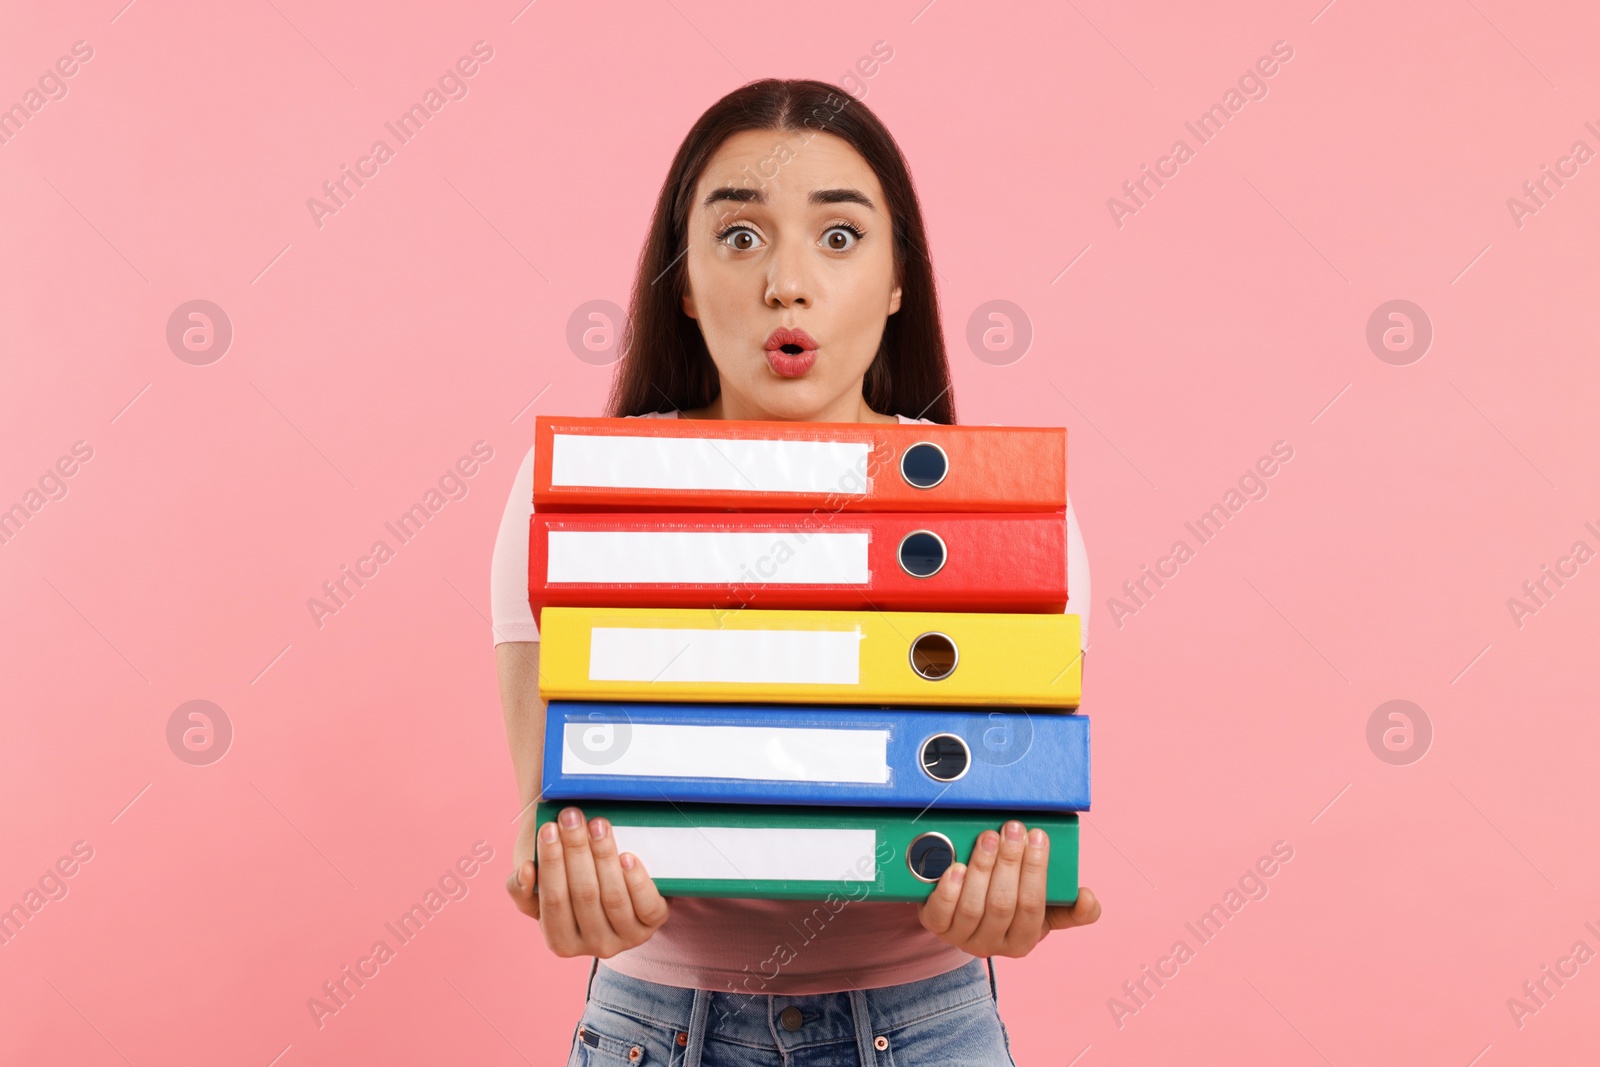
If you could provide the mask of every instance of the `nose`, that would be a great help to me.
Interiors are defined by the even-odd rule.
[[[804,307],[813,306],[814,296],[805,249],[790,241],[782,241],[769,258],[765,303],[771,308]]]

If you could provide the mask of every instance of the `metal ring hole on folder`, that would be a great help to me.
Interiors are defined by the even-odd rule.
[[[922,747],[920,757],[921,768],[931,778],[940,782],[952,782],[964,776],[971,764],[971,754],[965,741],[956,735],[944,733],[927,738]]]
[[[919,442],[906,449],[901,458],[900,469],[902,476],[908,484],[920,489],[930,489],[941,483],[947,475],[949,468],[948,456],[941,447],[930,442]]]
[[[908,867],[912,875],[921,881],[929,883],[936,882],[955,860],[955,849],[949,838],[942,834],[930,831],[917,836],[908,846],[906,855]]]
[[[902,569],[911,576],[919,578],[931,577],[939,572],[946,562],[947,552],[945,544],[939,536],[927,530],[917,530],[909,533],[900,541],[897,551],[897,558]]]
[[[955,670],[958,660],[958,650],[954,642],[948,635],[938,632],[925,632],[911,641],[910,660],[912,668],[919,676],[931,681],[939,681],[948,677]]]

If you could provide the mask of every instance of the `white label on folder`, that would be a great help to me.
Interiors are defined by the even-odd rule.
[[[565,723],[561,771],[568,775],[589,775],[883,784],[890,780],[887,756],[888,730],[649,723],[629,723],[627,744],[619,754],[609,739],[603,752],[594,745],[594,731],[605,731],[608,739],[617,726],[579,721]],[[583,758],[586,751],[602,755],[605,762]]]
[[[653,878],[725,879],[729,880],[872,881],[876,879],[876,832],[872,829],[745,827],[710,826],[694,827],[632,826],[614,822],[613,829],[617,850],[635,853]]]
[[[870,442],[858,442],[581,435],[553,434],[551,486],[601,487],[605,488],[827,493],[865,495]]]
[[[725,683],[859,684],[860,671],[860,629],[839,631],[817,630],[760,630],[594,627],[591,632],[588,676],[591,681]]]
[[[868,553],[869,536],[866,532],[810,533],[798,527],[793,531],[683,531],[677,530],[549,531],[547,581],[551,583],[620,583],[832,585],[865,585],[869,579]]]

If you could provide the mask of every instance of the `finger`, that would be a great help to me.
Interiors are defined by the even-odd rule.
[[[589,843],[595,866],[600,903],[611,929],[624,941],[630,944],[637,944],[645,939],[647,932],[635,913],[630,890],[619,861],[615,839],[608,821],[601,816],[589,820],[590,839]]]
[[[982,946],[998,946],[1004,943],[1017,909],[1021,863],[1026,846],[1024,825],[1018,820],[1008,820],[1002,825],[1000,846],[994,870],[991,874],[982,918],[972,936]]]
[[[574,922],[585,952],[591,952],[615,934],[600,902],[599,882],[590,845],[590,833],[582,811],[575,807],[567,807],[560,812],[557,819],[567,878],[567,891]]]
[[[919,920],[926,929],[936,934],[943,935],[947,933],[955,916],[957,904],[959,900],[967,866],[955,861],[941,876],[930,895],[919,907]]]
[[[539,919],[541,913],[538,889],[537,867],[532,860],[526,860],[523,865],[521,882],[526,888],[528,903],[528,912],[534,919]]]
[[[1092,924],[1101,917],[1101,906],[1092,890],[1087,887],[1080,887],[1078,899],[1072,906],[1055,906],[1047,908],[1046,919],[1050,929],[1061,929]]]
[[[997,860],[1000,836],[994,831],[986,830],[980,834],[969,858],[954,917],[945,936],[945,940],[964,945],[969,940],[983,917],[990,878]]]
[[[551,821],[539,827],[537,849],[542,876],[538,879],[537,886],[541,915],[541,926],[548,945],[556,952],[570,955],[575,953],[581,945],[570,902],[564,850],[560,842],[558,826]]]
[[[1018,935],[1030,939],[1022,947],[1025,951],[1050,929],[1045,923],[1049,844],[1048,836],[1043,829],[1036,827],[1028,833],[1027,847],[1024,852],[1018,886],[1018,906],[1011,928]]]
[[[536,869],[531,858],[513,868],[507,879],[507,890],[514,897],[520,899],[526,899],[536,893],[537,879]]]
[[[632,853],[623,853],[618,857],[632,901],[634,913],[648,932],[652,932],[665,922],[669,913],[669,907],[639,858]]]
[[[537,868],[531,859],[514,868],[507,878],[506,889],[520,911],[537,919],[539,915],[537,888]]]

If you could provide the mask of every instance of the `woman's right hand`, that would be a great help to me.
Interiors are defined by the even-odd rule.
[[[507,889],[520,911],[539,920],[547,944],[558,957],[592,956],[606,958],[647,941],[668,918],[668,906],[637,857],[630,853],[618,854],[610,823],[601,817],[586,821],[578,807],[566,807],[558,815],[559,824],[549,821],[537,827],[537,868],[519,847],[517,865],[507,881]]]

